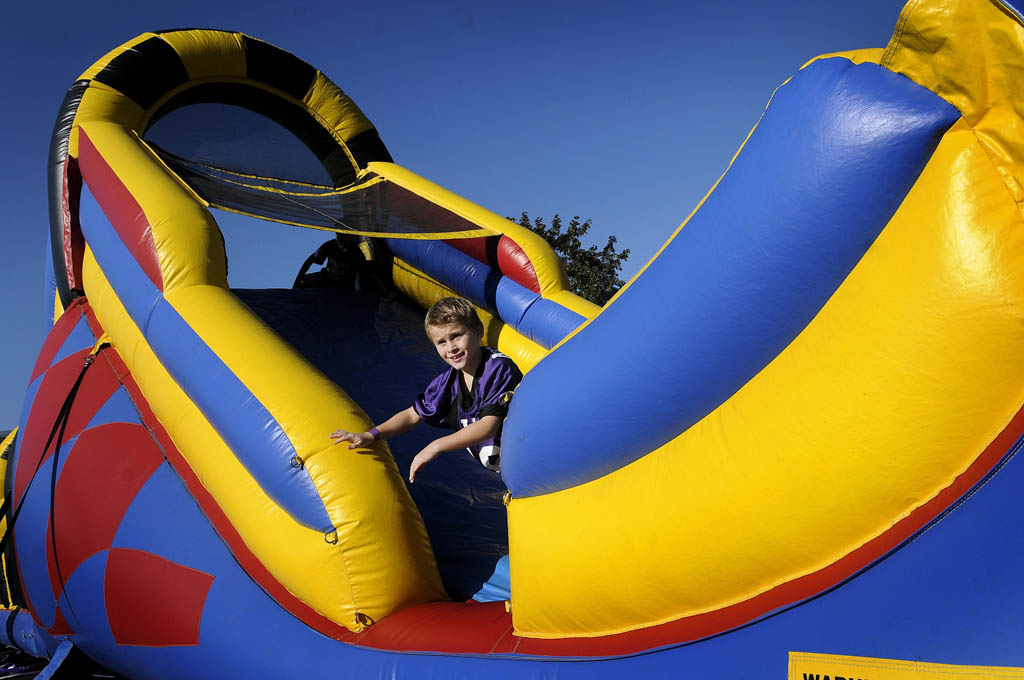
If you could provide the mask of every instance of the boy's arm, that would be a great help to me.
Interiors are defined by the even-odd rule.
[[[501,428],[502,418],[495,415],[488,415],[451,434],[435,439],[417,454],[411,463],[409,479],[413,483],[417,471],[442,453],[468,447],[493,438]]]
[[[339,429],[331,433],[331,439],[336,444],[346,441],[350,442],[349,449],[364,447],[378,439],[385,439],[399,435],[417,426],[423,420],[413,406],[395,414],[385,422],[369,431],[357,433]]]

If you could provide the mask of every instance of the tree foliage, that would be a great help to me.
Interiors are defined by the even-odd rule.
[[[572,292],[599,305],[604,305],[619,289],[624,283],[619,276],[623,263],[628,259],[630,252],[629,248],[616,253],[617,237],[610,235],[602,249],[595,245],[584,247],[582,239],[592,226],[592,219],[581,221],[579,216],[574,216],[563,233],[563,223],[559,214],[554,214],[549,227],[540,216],[532,220],[524,210],[517,223],[543,237],[554,249],[564,263]]]

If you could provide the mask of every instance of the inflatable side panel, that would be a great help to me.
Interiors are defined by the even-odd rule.
[[[263,43],[218,32],[204,37],[203,32],[178,37],[183,56],[161,37],[152,36],[111,57],[94,75],[79,105],[68,148],[82,170],[82,227],[96,260],[86,254],[86,286],[100,322],[119,348],[132,348],[123,355],[153,407],[205,485],[218,488],[218,498],[243,537],[278,582],[330,622],[320,630],[333,635],[338,623],[358,630],[409,604],[444,598],[422,522],[383,444],[364,455],[339,455],[326,436],[333,428],[366,429],[369,420],[355,404],[250,314],[226,289],[223,246],[214,222],[200,201],[136,137],[153,111],[190,85],[188,68],[204,75],[204,88],[218,78],[236,78],[240,58],[255,86],[304,108],[307,100],[335,110],[319,112],[335,126],[323,132],[340,149],[347,136],[364,140],[372,128],[338,89],[333,93],[313,69]],[[372,160],[372,143],[336,157],[320,146],[321,159],[338,178],[358,172],[354,163]],[[194,41],[208,38],[213,51],[244,49],[245,54],[225,62],[223,72],[214,78]],[[267,524],[280,522],[281,534],[267,533]],[[278,549],[282,539],[293,548],[285,555]],[[272,66],[278,57],[284,59],[281,73]],[[291,90],[308,81],[306,94]],[[274,80],[289,72],[288,85]],[[139,81],[140,68],[153,76]]]
[[[879,236],[805,328],[731,397],[655,452],[611,472],[590,470],[593,480],[564,490],[511,501],[510,542],[517,633],[545,638],[626,629],[661,621],[689,621],[698,638],[736,624],[725,612],[754,617],[843,581],[942,512],[963,479],[981,479],[1017,436],[1013,419],[1021,407],[1024,367],[1015,348],[1022,344],[1020,310],[1024,288],[1020,214],[987,141],[962,118],[949,130]],[[506,431],[506,444],[529,452],[506,463],[505,477],[514,492],[533,493],[558,487],[531,487],[531,478],[551,484],[552,474],[531,477],[519,465],[531,454],[523,418],[533,380],[560,359],[630,296],[628,291],[531,374],[517,393]],[[743,163],[772,114],[771,109],[729,172]],[[714,193],[676,238],[684,237],[713,205]],[[626,551],[609,553],[607,545],[644,545],[644,556]],[[691,370],[680,374],[678,385],[702,378]],[[622,417],[613,407],[595,406],[595,412]],[[728,173],[715,192],[726,196]],[[568,533],[561,528],[585,526],[587,531]],[[622,365],[634,367],[637,360],[626,356]],[[551,516],[569,519],[556,527]],[[804,71],[823,67],[817,60]]]

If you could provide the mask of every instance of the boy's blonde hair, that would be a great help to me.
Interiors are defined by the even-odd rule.
[[[427,331],[432,327],[438,327],[458,323],[463,325],[470,329],[483,332],[483,324],[473,304],[464,298],[454,297],[446,297],[435,302],[426,314],[424,326]]]

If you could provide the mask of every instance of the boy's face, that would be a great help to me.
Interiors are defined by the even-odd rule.
[[[442,359],[451,366],[459,370],[474,371],[479,364],[481,353],[482,332],[478,329],[469,328],[460,323],[438,326],[427,326],[427,333]]]

